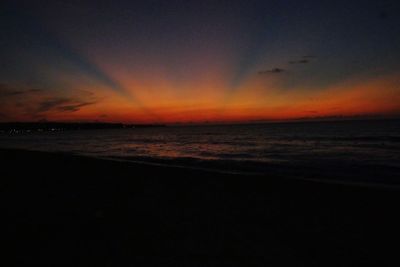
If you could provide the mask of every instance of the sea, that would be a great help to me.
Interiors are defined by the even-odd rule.
[[[336,121],[265,123],[226,125],[200,125],[114,129],[11,133],[0,133],[0,148],[6,148],[69,153],[117,160],[167,165],[190,168],[198,168],[226,172],[232,172],[276,176],[289,174],[313,177],[322,176],[351,180],[380,182],[384,179],[400,183],[400,120],[362,120],[358,121]]]

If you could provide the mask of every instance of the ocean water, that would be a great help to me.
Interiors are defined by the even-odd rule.
[[[327,166],[334,168],[357,166],[377,166],[383,169],[394,171],[393,176],[400,167],[400,120],[375,120],[370,121],[310,122],[280,123],[236,125],[180,126],[149,128],[93,130],[12,134],[4,133],[0,135],[0,147],[47,151],[58,151],[100,157],[194,167],[200,167],[230,171],[239,171],[257,173],[263,173],[280,168],[283,170],[287,167],[293,168]]]

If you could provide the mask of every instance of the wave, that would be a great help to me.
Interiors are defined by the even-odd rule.
[[[400,177],[400,166],[396,166],[388,164],[355,163],[344,160],[334,159],[319,162],[316,164],[312,161],[296,161],[274,160],[267,161],[247,160],[225,159],[211,160],[213,159],[203,159],[188,157],[170,158],[133,156],[125,157],[116,156],[105,158],[116,160],[148,164],[157,164],[165,166],[195,169],[199,169],[211,171],[261,176],[266,177],[275,177],[318,180],[324,180],[340,182],[370,183],[373,184],[400,185],[400,180],[396,177]]]
[[[387,142],[400,143],[400,136],[292,136],[286,137],[282,136],[284,137],[279,137],[274,140],[289,141],[294,141],[298,140],[305,141],[337,141],[358,142]]]

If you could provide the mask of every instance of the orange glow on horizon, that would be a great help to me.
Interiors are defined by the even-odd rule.
[[[128,93],[132,95],[132,99],[123,96],[115,92],[80,81],[83,85],[74,85],[74,93],[64,97],[78,99],[85,94],[89,97],[88,104],[82,106],[79,110],[68,112],[46,111],[41,114],[49,121],[97,121],[135,123],[191,123],[214,122],[230,122],[268,120],[290,120],[303,118],[346,117],[369,115],[387,115],[400,114],[400,92],[398,75],[386,75],[372,79],[352,79],[321,90],[315,90],[304,88],[299,88],[295,90],[280,88],[280,78],[274,77],[267,79],[254,76],[247,79],[238,90],[229,91],[228,85],[224,83],[225,77],[219,78],[215,76],[211,79],[197,81],[197,85],[185,84],[191,89],[184,87],[180,88],[166,79],[141,80],[127,77],[119,77],[124,88],[129,88]],[[15,113],[15,120],[27,121],[33,120],[28,113]],[[38,101],[39,96],[34,95],[25,101],[33,103]]]

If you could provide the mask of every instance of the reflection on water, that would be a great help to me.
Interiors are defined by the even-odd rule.
[[[306,123],[288,123],[253,125],[197,126],[185,127],[149,128],[132,129],[72,131],[22,134],[12,135],[4,134],[0,135],[0,146],[26,149],[50,151],[63,151],[97,156],[130,158],[175,159],[190,159],[215,161],[222,160],[240,162],[255,162],[259,163],[284,162],[319,162],[337,160],[357,163],[380,164],[400,167],[400,122],[395,120],[388,121],[369,121]]]

